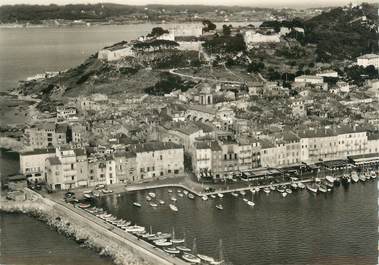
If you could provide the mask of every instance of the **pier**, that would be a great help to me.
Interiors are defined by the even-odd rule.
[[[91,229],[95,233],[99,234],[103,237],[117,244],[120,248],[124,248],[130,251],[130,252],[149,264],[176,265],[189,265],[186,262],[178,258],[171,256],[162,250],[152,245],[145,241],[139,239],[135,236],[119,228],[114,226],[87,212],[70,204],[66,203],[60,199],[48,199],[33,191],[27,190],[35,195],[32,196],[38,197],[42,204],[44,204],[53,209],[55,213],[61,216],[65,216],[69,219],[79,223]]]

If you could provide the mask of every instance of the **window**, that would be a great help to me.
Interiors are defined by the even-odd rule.
[[[161,154],[160,156],[160,160],[163,160],[163,156]]]
[[[74,164],[71,164],[71,170],[75,169],[74,168]]]
[[[109,178],[112,178],[113,177],[112,173],[109,173]]]
[[[71,178],[73,181],[75,177],[73,176]]]

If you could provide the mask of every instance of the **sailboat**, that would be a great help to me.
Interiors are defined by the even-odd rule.
[[[225,263],[224,255],[223,254],[223,250],[222,241],[220,238],[219,243],[219,255],[218,260],[215,260],[209,264],[216,265],[220,265]]]
[[[198,256],[197,258],[197,253],[196,238],[194,238],[193,241],[192,254],[190,253],[186,253],[182,255],[182,259],[183,259],[188,262],[192,263],[197,264],[201,263],[201,260]]]
[[[174,244],[180,244],[185,242],[185,241],[184,237],[183,239],[176,239],[175,236],[175,231],[173,227],[172,232],[172,237],[171,242]]]

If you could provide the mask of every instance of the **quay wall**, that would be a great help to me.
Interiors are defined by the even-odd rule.
[[[72,206],[67,204],[54,201],[45,198],[31,190],[25,189],[27,200],[23,201],[10,201],[2,199],[0,205],[0,211],[9,212],[19,212],[29,214],[45,222],[61,233],[77,242],[97,251],[101,255],[111,256],[115,264],[122,265],[152,265],[163,264],[161,265],[176,264],[181,265],[186,263],[178,259],[173,259],[161,250],[156,249],[151,245],[146,242],[138,240],[132,235],[127,233],[104,222],[100,219]],[[145,243],[147,246],[140,246]],[[157,251],[162,252],[157,255]],[[133,238],[127,238],[128,236]]]

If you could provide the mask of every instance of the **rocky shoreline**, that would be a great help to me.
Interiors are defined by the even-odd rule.
[[[20,213],[27,214],[47,224],[59,233],[64,235],[68,238],[71,239],[85,247],[92,249],[102,256],[107,256],[111,258],[116,265],[148,265],[148,263],[129,251],[128,249],[122,248],[116,243],[105,238],[95,231],[94,231],[89,228],[84,226],[77,221],[67,216],[57,214],[54,210],[53,207],[45,203],[43,199],[39,199],[20,201],[9,201],[2,198],[0,205],[0,212],[11,213]]]

